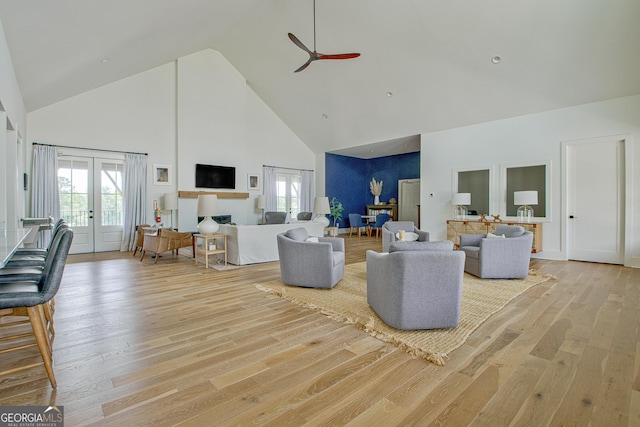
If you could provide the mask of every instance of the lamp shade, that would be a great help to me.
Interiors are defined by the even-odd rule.
[[[469,205],[471,202],[471,193],[455,193],[453,194],[452,203],[454,205]]]
[[[197,216],[203,216],[208,217],[213,216],[218,214],[218,202],[217,195],[206,195],[202,194],[198,196],[197,203]]]
[[[515,191],[514,194],[514,205],[538,205],[538,191]]]
[[[198,224],[198,231],[202,234],[212,234],[217,232],[219,228],[219,224],[210,217],[218,214],[218,203],[217,195],[204,195],[202,194],[198,196],[197,203],[197,215],[205,218]]]
[[[178,209],[178,194],[176,193],[165,193],[164,196],[164,210],[168,210],[172,211]]]
[[[322,215],[325,214],[330,214],[331,212],[328,197],[315,197],[314,202],[313,213]]]
[[[265,209],[266,207],[266,196],[264,195],[259,195],[257,199],[257,209]]]

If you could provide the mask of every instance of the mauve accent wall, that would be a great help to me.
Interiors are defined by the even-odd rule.
[[[331,200],[334,196],[341,202],[344,208],[342,221],[338,222],[340,228],[349,228],[348,213],[355,213],[366,214],[366,204],[373,204],[373,196],[369,189],[369,183],[374,176],[377,181],[383,180],[383,186],[380,200],[386,202],[392,198],[398,199],[398,180],[420,178],[420,152],[410,153],[371,159],[362,159],[326,153],[325,158],[325,194]]]

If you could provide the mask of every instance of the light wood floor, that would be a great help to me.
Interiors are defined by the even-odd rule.
[[[71,255],[56,302],[54,356],[58,389],[52,391],[42,366],[0,377],[0,405],[64,405],[66,426],[97,425],[185,425],[200,426],[266,424],[271,425],[377,425],[595,426],[640,425],[640,366],[638,330],[640,319],[640,270],[600,264],[532,260],[534,268],[558,278],[531,289],[483,324],[442,368],[411,356],[391,345],[379,341],[358,330],[259,291],[252,285],[279,278],[278,262],[221,271],[195,266],[189,257],[164,255],[155,266],[149,258],[141,262],[129,254]],[[348,263],[364,261],[366,248],[379,250],[380,240],[367,237],[346,237]],[[0,354],[2,365],[38,361],[37,349],[29,349],[16,356]]]

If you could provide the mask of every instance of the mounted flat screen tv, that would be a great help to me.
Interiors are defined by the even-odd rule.
[[[235,189],[235,167],[221,166],[200,164],[196,164],[195,179],[195,187],[200,188],[232,189]]]

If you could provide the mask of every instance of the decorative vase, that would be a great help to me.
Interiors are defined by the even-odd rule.
[[[380,199],[378,195],[375,195],[374,198],[374,205],[379,205],[380,203]]]

